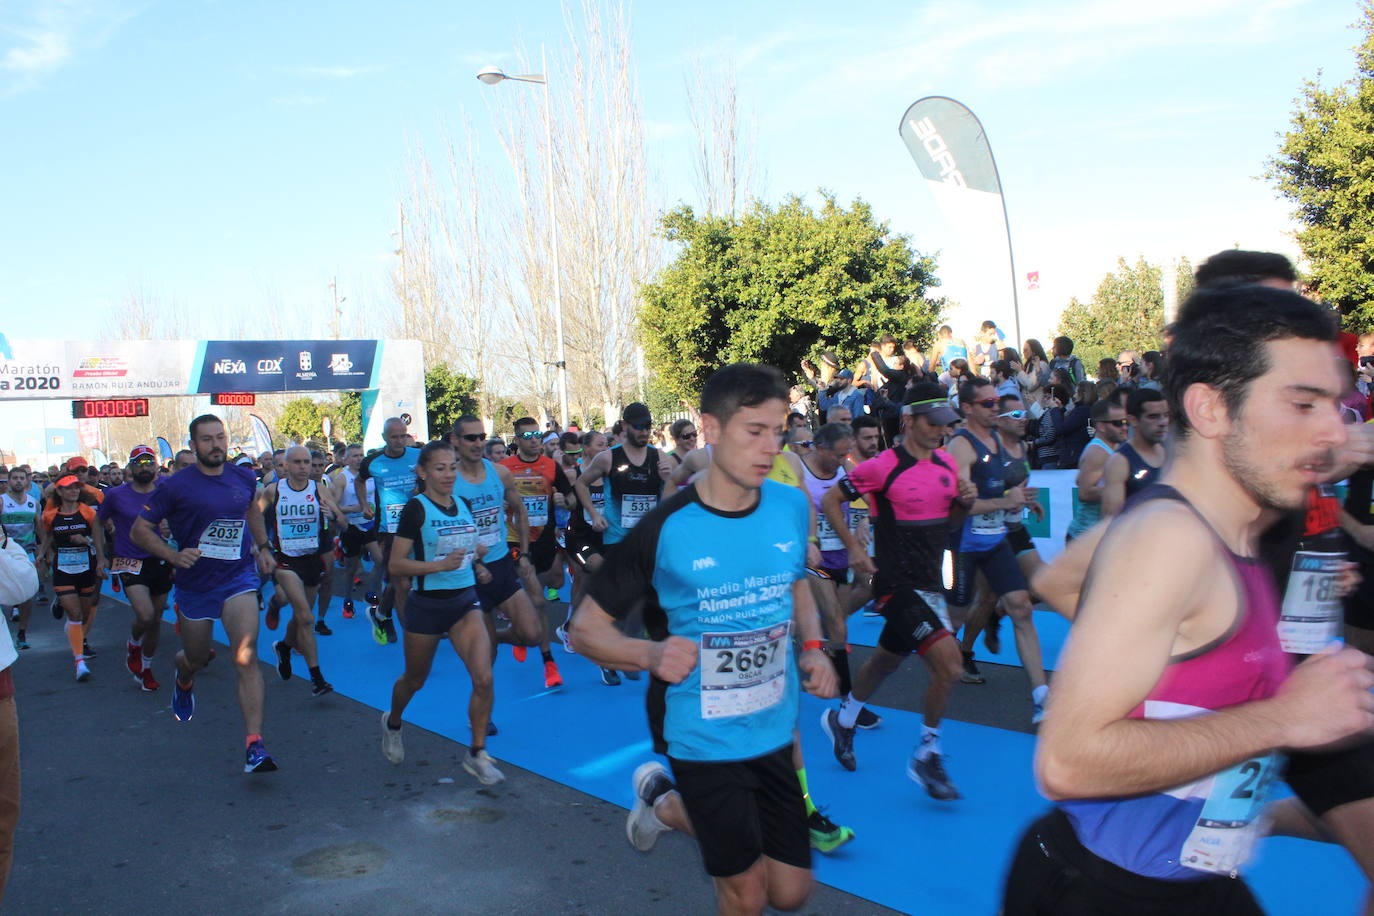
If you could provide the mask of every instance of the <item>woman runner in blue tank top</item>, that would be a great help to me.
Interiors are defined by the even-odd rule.
[[[482,562],[487,550],[479,542],[476,522],[468,502],[452,493],[459,463],[452,445],[441,439],[422,448],[416,470],[422,484],[421,493],[407,500],[399,515],[389,563],[392,575],[412,577],[412,589],[403,613],[405,671],[394,683],[390,710],[382,712],[382,751],[393,765],[404,760],[401,726],[402,713],[412,697],[425,685],[440,640],[447,637],[466,666],[472,685],[468,710],[472,737],[463,768],[487,786],[505,779],[485,751],[485,739],[493,702],[492,650],[475,585],[491,579]]]

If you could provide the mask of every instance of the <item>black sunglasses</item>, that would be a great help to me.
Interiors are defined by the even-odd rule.
[[[480,441],[486,438],[485,433],[480,433],[476,434],[460,434],[459,438],[468,442],[475,442]]]
[[[1127,426],[1128,422],[1126,418],[1115,420],[1105,420],[1097,421],[1103,424],[1115,426],[1119,428],[1123,428]]]
[[[627,422],[626,425],[630,428],[640,431],[646,431],[652,429],[652,422],[648,422],[641,425]]]

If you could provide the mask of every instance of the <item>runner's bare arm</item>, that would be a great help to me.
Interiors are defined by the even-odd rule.
[[[1126,494],[1126,483],[1130,465],[1125,456],[1119,453],[1113,453],[1105,462],[1102,486],[1100,492],[1101,518],[1105,519],[1117,515],[1124,505]]]
[[[1000,510],[1019,509],[1025,505],[1024,489],[1017,487],[1007,491],[1004,496],[996,499],[976,499],[966,509],[966,515],[976,515]],[[960,480],[971,481],[971,469],[977,457],[973,448],[962,436],[953,439],[945,448],[956,461],[956,470]]]
[[[246,514],[247,527],[253,538],[254,552],[260,572],[266,575],[272,574],[276,568],[276,561],[269,550],[260,549],[269,543],[268,539],[264,513],[257,500],[250,502]]]
[[[791,590],[793,605],[793,619],[797,634],[803,645],[803,650],[798,657],[798,667],[804,674],[802,685],[806,691],[819,698],[834,698],[838,691],[838,678],[832,661],[819,647],[806,649],[806,643],[821,643],[824,637],[814,596],[808,581],[804,578],[793,582]]]
[[[694,449],[684,456],[683,460],[673,472],[671,476],[671,481],[674,487],[685,486],[692,476],[706,467],[709,463],[709,454],[706,448],[702,447]]]
[[[1063,551],[1050,563],[1042,565],[1032,576],[1031,586],[1034,593],[1038,595],[1057,612],[1069,620],[1073,620],[1077,612],[1081,592],[1094,554],[1109,525],[1104,523],[1100,523],[1068,543]]]
[[[1052,799],[1104,797],[1144,793],[1184,784],[1282,746],[1311,746],[1328,743],[1374,725],[1374,699],[1367,692],[1374,679],[1355,650],[1312,658],[1272,698],[1242,704],[1201,716],[1167,720],[1128,719],[1159,680],[1177,649],[1180,629],[1202,611],[1236,590],[1229,577],[1217,575],[1225,561],[1211,535],[1183,505],[1147,507],[1119,521],[1099,547],[1093,562],[1093,576],[1055,679],[1055,693],[1040,734],[1034,766],[1043,791]],[[1171,536],[1161,540],[1156,532],[1168,528]],[[1197,634],[1202,642],[1215,634]]]
[[[360,467],[360,472],[355,476],[354,483],[354,497],[357,504],[361,506],[365,517],[369,519],[373,518],[375,514],[375,509],[369,502],[366,497],[366,479],[364,478]]]
[[[200,552],[194,548],[188,548],[175,552],[149,521],[140,516],[136,518],[130,532],[130,539],[139,547],[156,558],[182,568],[189,567]],[[186,559],[182,563],[178,561],[178,553],[186,555]]]
[[[96,573],[101,578],[108,578],[108,558],[106,552],[106,542],[105,533],[101,525],[93,524],[91,528],[96,561]]]
[[[696,643],[683,637],[671,636],[661,642],[629,637],[620,632],[615,619],[602,608],[593,597],[587,596],[580,602],[568,628],[569,637],[578,653],[599,666],[623,670],[648,670],[667,683],[679,683],[696,667],[698,651]]]
[[[1100,486],[1106,461],[1107,453],[1099,448],[1085,450],[1080,460],[1079,468],[1075,480],[1075,485],[1078,489],[1078,496],[1081,502],[1100,502],[1101,496]]]
[[[507,512],[517,523],[516,529],[519,534],[519,544],[521,557],[525,558],[529,549],[529,527],[527,510],[513,478],[508,469],[498,464],[494,465],[504,488],[504,495]]]
[[[325,507],[338,525],[340,530],[346,530],[349,525],[346,514],[341,507],[333,489],[320,490],[321,499]]]
[[[594,506],[589,488],[603,479],[609,470],[610,462],[610,449],[598,454],[591,463],[578,477],[574,483],[574,489],[579,501],[586,509],[596,530],[603,531],[606,526],[601,514]]]
[[[840,486],[831,486],[822,497],[821,507],[831,527],[841,539],[848,552],[851,566],[858,572],[869,575],[873,574],[875,568],[872,559],[868,557],[866,548],[844,522],[842,506],[845,500]]]

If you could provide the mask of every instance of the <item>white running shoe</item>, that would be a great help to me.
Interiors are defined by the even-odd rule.
[[[566,629],[566,624],[561,624],[556,627],[556,633],[560,640],[566,652],[570,654],[578,654],[571,643],[569,636]]]
[[[391,763],[395,765],[402,763],[404,759],[404,749],[401,729],[391,729],[388,723],[390,711],[384,710],[381,714],[382,739],[381,744],[383,756]]]
[[[504,781],[505,777],[496,767],[484,748],[478,751],[475,755],[469,752],[462,764],[465,771],[474,776],[481,783],[486,786],[494,785]]]
[[[83,682],[87,680],[91,677],[91,673],[84,659],[78,659],[75,663],[75,680],[79,682]]]
[[[653,805],[648,799],[655,797],[655,791],[660,780],[671,784],[671,780],[665,767],[657,761],[650,761],[639,766],[633,774],[632,783],[635,794],[635,802],[627,818],[626,827],[627,838],[634,848],[641,852],[649,852],[656,843],[658,836],[671,829],[656,816]]]

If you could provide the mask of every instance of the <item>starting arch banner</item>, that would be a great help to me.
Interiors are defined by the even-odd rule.
[[[364,392],[365,441],[381,444],[381,423],[388,417],[409,414],[411,431],[420,442],[428,438],[422,344],[412,340],[90,340],[72,341],[9,339],[0,334],[0,401],[62,400],[131,397],[188,396],[241,392],[264,393],[303,393],[349,390]]]

